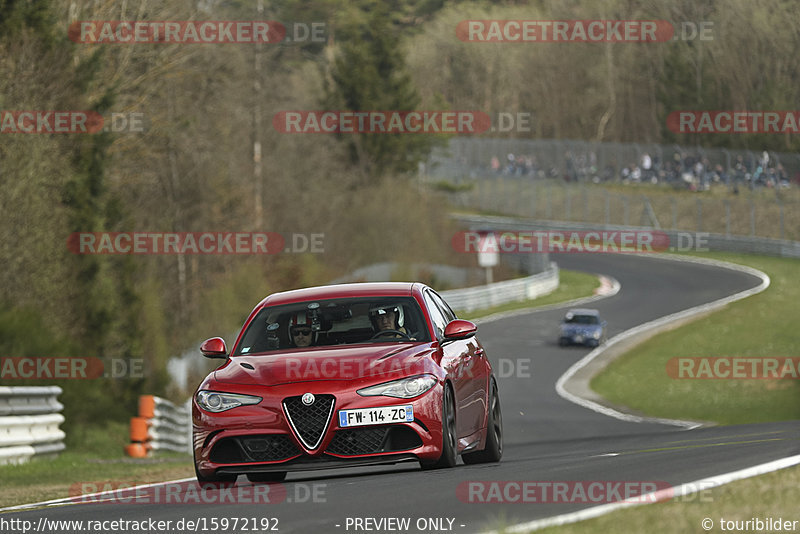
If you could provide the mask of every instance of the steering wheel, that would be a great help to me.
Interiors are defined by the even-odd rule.
[[[380,331],[373,335],[369,340],[373,340],[386,335],[398,335],[403,337],[409,340],[411,340],[407,333],[397,330],[390,329],[386,330]]]

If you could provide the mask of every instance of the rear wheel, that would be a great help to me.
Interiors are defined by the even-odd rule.
[[[502,456],[503,440],[502,417],[501,409],[498,390],[495,379],[492,377],[490,384],[489,409],[487,427],[487,436],[484,450],[463,454],[462,458],[466,464],[487,463],[499,462]]]
[[[278,482],[283,481],[287,475],[287,471],[279,471],[276,472],[250,473],[246,475],[249,481],[255,483]]]
[[[450,385],[445,385],[443,397],[442,418],[442,452],[438,461],[432,462],[422,461],[421,465],[423,469],[433,469],[454,467],[457,462],[457,447],[455,401]]]

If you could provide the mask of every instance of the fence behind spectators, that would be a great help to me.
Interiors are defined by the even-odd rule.
[[[453,180],[498,176],[525,176],[531,178],[562,178],[571,182],[600,182],[621,180],[675,184],[684,187],[705,187],[717,183],[733,186],[767,186],[772,179],[772,186],[780,186],[781,180],[800,181],[800,154],[769,151],[694,147],[640,143],[608,143],[565,140],[519,139],[475,137],[459,137],[451,139],[447,147],[433,152],[427,163],[425,173],[428,178]]]
[[[735,172],[726,178],[698,177],[687,170],[685,178],[672,178],[666,187],[656,178],[657,186],[642,179],[638,185],[630,179],[621,181],[615,172],[607,179],[592,172],[615,158],[635,160],[657,145],[647,145],[559,141],[459,138],[451,140],[449,154],[439,150],[431,159],[422,178],[432,186],[444,180],[452,186],[440,188],[449,192],[452,203],[458,207],[536,219],[609,225],[643,226],[661,229],[780,239],[800,240],[800,186],[786,181],[767,184],[764,172],[757,181],[749,171],[740,176]],[[511,151],[536,157],[540,170],[509,171],[507,167],[493,173],[488,162],[493,155]],[[754,163],[758,167],[759,154],[706,148],[702,153],[712,162],[745,160],[744,170]],[[800,173],[800,155],[769,153],[769,162],[786,162],[783,174]],[[691,184],[698,193],[669,194],[676,188],[682,191],[688,190]],[[593,156],[576,158],[580,150],[596,151]],[[673,147],[676,152],[688,153],[684,147]],[[575,160],[571,166],[564,165],[565,158]],[[596,160],[596,165],[584,166],[588,160]],[[661,153],[666,155],[668,147],[660,146]],[[602,186],[607,183],[620,185]]]

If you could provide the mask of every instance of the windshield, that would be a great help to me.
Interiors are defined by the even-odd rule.
[[[266,308],[260,311],[249,325],[233,355],[242,355],[298,348],[355,344],[374,342],[388,342],[431,341],[419,304],[411,297],[367,297],[310,301]]]
[[[589,315],[575,315],[569,316],[569,315],[564,319],[564,323],[571,324],[592,325],[599,324],[599,319],[597,316]]]

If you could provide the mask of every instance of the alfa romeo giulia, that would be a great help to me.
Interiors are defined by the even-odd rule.
[[[434,290],[420,283],[362,283],[334,285],[294,290],[269,295],[252,310],[230,351],[221,337],[209,338],[200,347],[205,357],[225,359],[223,364],[205,378],[194,395],[192,406],[195,471],[199,482],[232,483],[241,473],[254,482],[280,481],[291,471],[416,461],[424,468],[454,467],[459,456],[467,463],[499,462],[502,455],[502,418],[498,389],[487,354],[475,336],[476,324],[458,319],[446,302]]]

